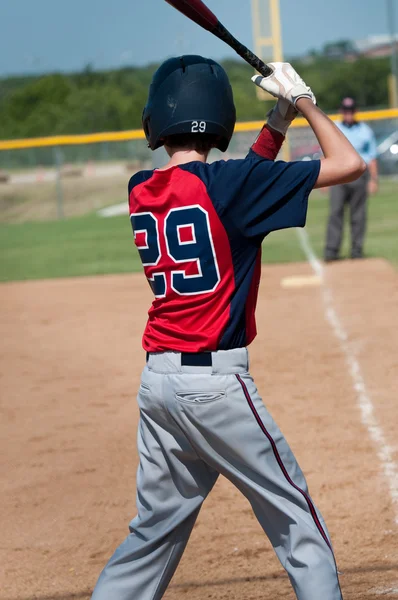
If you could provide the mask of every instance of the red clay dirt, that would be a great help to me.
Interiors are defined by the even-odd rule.
[[[111,553],[126,535],[128,522],[135,514],[136,431],[138,414],[135,397],[144,360],[141,337],[151,296],[143,275],[134,275],[4,284],[0,286],[0,419],[0,481],[1,487],[0,600],[88,600],[98,575]],[[264,267],[258,310],[259,336],[251,348],[251,370],[265,402],[288,439],[308,479],[312,495],[324,515],[334,542],[345,600],[355,600],[398,596],[398,498],[393,502],[391,486],[383,470],[383,456],[362,423],[357,395],[340,343],[326,319],[320,287],[281,288],[282,277],[311,274],[308,264]],[[246,500],[225,479],[220,479],[204,506],[180,566],[164,599],[261,600],[294,599],[290,586]],[[397,467],[398,279],[395,270],[382,260],[344,262],[325,269],[335,308],[349,336],[349,351],[356,355],[380,425]]]

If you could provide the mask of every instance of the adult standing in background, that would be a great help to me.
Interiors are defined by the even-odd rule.
[[[345,205],[349,203],[350,213],[351,235],[351,259],[363,258],[363,247],[366,228],[367,206],[368,195],[376,193],[378,189],[378,174],[376,142],[374,134],[370,127],[365,123],[356,120],[356,104],[354,99],[347,97],[342,100],[340,110],[343,121],[335,123],[348,139],[367,164],[367,171],[356,181],[331,187],[330,196],[330,208],[324,257],[326,262],[338,260],[342,239],[344,223],[344,213]]]

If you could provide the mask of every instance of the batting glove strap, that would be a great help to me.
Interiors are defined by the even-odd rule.
[[[252,81],[258,86],[277,98],[286,100],[295,106],[298,99],[304,97],[308,98],[316,105],[316,99],[310,87],[306,85],[302,79],[289,63],[274,62],[268,64],[273,70],[272,74],[267,77],[263,77],[259,75],[252,77]]]
[[[297,110],[294,107],[288,100],[283,99],[279,99],[275,106],[271,109],[267,115],[269,120],[267,122],[269,127],[285,136],[290,125],[295,118],[298,114]]]

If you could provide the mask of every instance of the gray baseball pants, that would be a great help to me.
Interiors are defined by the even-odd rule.
[[[177,353],[151,354],[143,372],[138,397],[140,412],[138,443],[140,461],[137,478],[137,503],[138,515],[130,524],[130,534],[115,552],[101,574],[91,600],[157,600],[162,598],[180,560],[203,502],[214,485],[220,473],[229,479],[248,499],[261,526],[270,540],[281,563],[286,570],[298,600],[342,600],[335,561],[328,533],[322,517],[310,498],[304,476],[285,439],[262,402],[248,368],[247,349],[212,352],[212,367],[181,366],[181,355]]]
[[[352,258],[359,258],[363,256],[363,248],[366,229],[367,215],[367,206],[369,173],[367,170],[359,179],[353,182],[331,187],[330,198],[330,208],[327,231],[325,253],[325,259],[334,259],[338,258],[342,241],[344,222],[344,212],[346,204],[349,204],[350,215],[351,237],[351,254]]]

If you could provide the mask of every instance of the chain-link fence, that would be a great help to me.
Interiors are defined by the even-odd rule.
[[[53,138],[36,141],[32,140],[0,142],[0,222],[13,222],[67,218],[90,213],[108,207],[114,207],[107,212],[113,214],[123,210],[126,205],[128,178],[140,169],[159,167],[168,160],[163,149],[152,154],[140,132],[131,132],[136,138],[114,141],[112,136],[119,137],[123,134],[96,134],[92,136],[78,136],[66,139]],[[380,174],[398,176],[398,111],[389,110],[358,115],[366,120],[375,133],[378,142]],[[295,160],[309,160],[320,156],[319,146],[310,128],[301,119],[290,130],[288,142],[280,158]],[[245,156],[261,128],[261,123],[239,123],[227,153],[223,155],[214,151],[211,156],[212,160],[220,158],[240,158]],[[89,141],[101,136],[102,141],[97,142]]]

